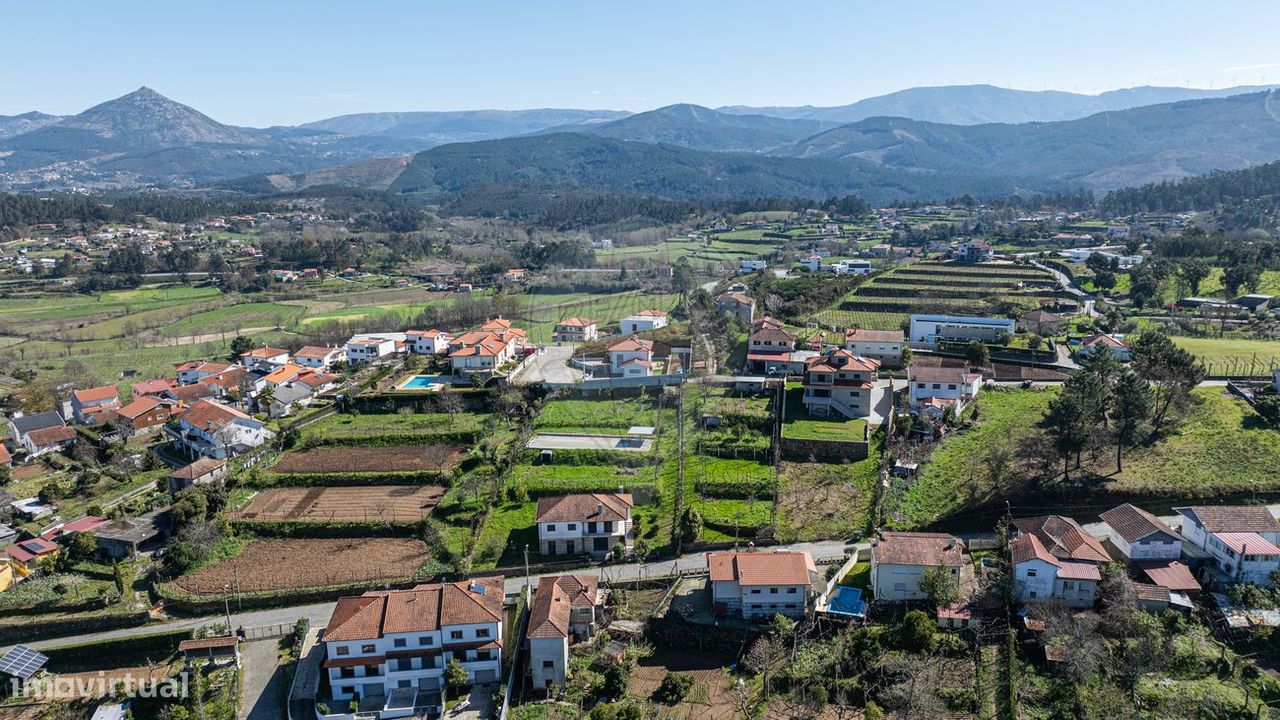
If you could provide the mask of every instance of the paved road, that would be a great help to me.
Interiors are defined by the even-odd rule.
[[[670,576],[680,572],[706,568],[705,551],[686,555],[678,559],[649,563],[634,563],[600,566],[583,566],[585,570],[598,571],[605,581],[623,581]],[[312,604],[235,613],[232,605],[231,622],[233,626],[246,628],[282,624],[293,624],[298,618],[305,617],[309,619],[313,627],[325,627],[335,605],[334,601]],[[123,629],[43,640],[26,644],[36,649],[40,649],[137,636],[173,630],[192,629],[215,623],[225,623],[225,617],[221,614]],[[854,546],[837,540],[779,546],[769,549],[787,549],[810,552],[816,561],[842,558],[845,552],[851,552]],[[525,579],[518,569],[510,568],[505,571],[505,590],[508,595],[517,593],[524,587]],[[532,575],[529,581],[534,584],[540,575]],[[568,571],[563,569],[546,574],[558,574]]]
[[[241,648],[243,672],[242,695],[240,717],[249,720],[276,720],[280,717],[283,700],[287,689],[284,685],[284,674],[277,664],[277,653],[279,645],[279,637],[246,643]]]
[[[1032,265],[1053,275],[1064,290],[1073,294],[1081,303],[1083,313],[1091,318],[1100,315],[1096,310],[1094,300],[1088,297],[1087,293],[1077,286],[1062,272],[1037,261],[1032,261]]]
[[[575,383],[583,380],[584,373],[567,365],[572,356],[576,346],[570,345],[543,345],[537,354],[525,362],[525,367],[513,382],[524,385],[530,385],[544,382],[559,383]]]

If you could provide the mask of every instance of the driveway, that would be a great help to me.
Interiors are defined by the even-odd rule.
[[[526,360],[524,368],[512,382],[523,385],[530,385],[544,382],[565,384],[581,382],[584,377],[584,373],[567,365],[573,355],[576,345],[548,345],[541,347],[536,355]]]
[[[242,698],[240,717],[249,720],[277,720],[281,715],[284,697],[288,690],[284,685],[284,674],[277,664],[277,655],[280,638],[273,638],[244,643],[241,650],[243,671]]]

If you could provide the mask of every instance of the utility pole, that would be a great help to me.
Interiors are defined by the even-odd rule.
[[[227,626],[227,631],[229,635],[234,633],[232,625],[231,618],[229,611],[229,600],[231,585],[228,583],[224,585],[224,608]]]
[[[683,394],[683,383],[677,386],[679,393],[676,401],[677,417],[677,454],[678,462],[676,498],[675,504],[676,512],[674,531],[676,536],[676,553],[677,559],[682,552],[683,536],[683,529],[680,525],[685,489],[684,471],[685,467],[684,447]]]
[[[526,589],[526,601],[528,598],[528,594],[530,590],[530,585],[531,581],[530,576],[528,555],[529,547],[526,542],[523,553],[525,569]]]

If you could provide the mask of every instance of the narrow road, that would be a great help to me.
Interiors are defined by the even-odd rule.
[[[1065,273],[1037,261],[1032,261],[1032,265],[1053,275],[1064,290],[1074,295],[1081,304],[1083,313],[1090,317],[1096,317],[1100,314],[1096,310],[1094,300],[1090,298],[1089,294],[1073,283]]]
[[[249,720],[278,720],[287,690],[284,686],[284,672],[277,664],[279,637],[245,643],[241,648],[243,673],[242,700],[240,707],[240,717]]]
[[[631,563],[601,566],[587,565],[577,571],[598,571],[603,582],[616,582],[675,576],[681,572],[706,569],[706,552],[697,552],[676,559],[647,563]],[[186,619],[122,629],[42,640],[25,644],[36,649],[42,649],[130,637],[174,630],[193,629],[206,625],[225,621],[224,615],[218,614],[198,618]],[[232,603],[231,624],[236,627],[258,627],[279,624],[293,624],[298,618],[305,617],[309,619],[313,627],[325,627],[335,605],[334,601],[312,604],[235,613]],[[767,548],[810,552],[816,562],[839,560],[856,546],[865,549],[868,545],[854,546],[838,540],[778,546]],[[505,590],[507,594],[515,594],[521,591],[526,581],[519,568],[507,568],[493,573],[505,575]],[[563,569],[546,575],[562,574],[573,570]],[[529,581],[532,585],[541,575],[532,575]]]

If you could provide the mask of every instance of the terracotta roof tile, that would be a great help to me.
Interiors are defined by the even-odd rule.
[[[1194,506],[1187,508],[1174,508],[1179,513],[1185,510],[1192,512],[1208,532],[1280,532],[1280,522],[1270,512],[1267,507],[1259,505],[1250,506]]]
[[[504,598],[504,587],[502,575],[450,583],[423,585],[407,590],[369,592],[363,595],[339,598],[324,634],[324,641],[339,641],[373,639],[388,634],[437,630],[446,625],[487,623],[501,621]]]
[[[118,398],[118,389],[114,386],[99,386],[101,387],[89,388],[75,391],[74,396],[78,402],[83,403],[95,402],[114,399]]]
[[[713,552],[706,555],[712,581],[735,581],[742,586],[765,585],[808,585],[810,581],[809,572],[813,562],[807,552]]]
[[[964,542],[948,534],[942,533],[910,532],[882,532],[882,538],[873,543],[871,550],[873,559],[878,563],[901,565],[911,565],[935,567],[939,565],[958,566],[963,563]]]
[[[590,493],[539,498],[538,503],[536,522],[621,521],[625,520],[634,504],[633,496],[628,493]]]
[[[1174,539],[1178,539],[1178,535],[1170,528],[1152,514],[1129,503],[1125,503],[1102,513],[1100,517],[1109,526],[1122,538],[1127,542],[1131,543],[1156,533],[1163,533]]]

